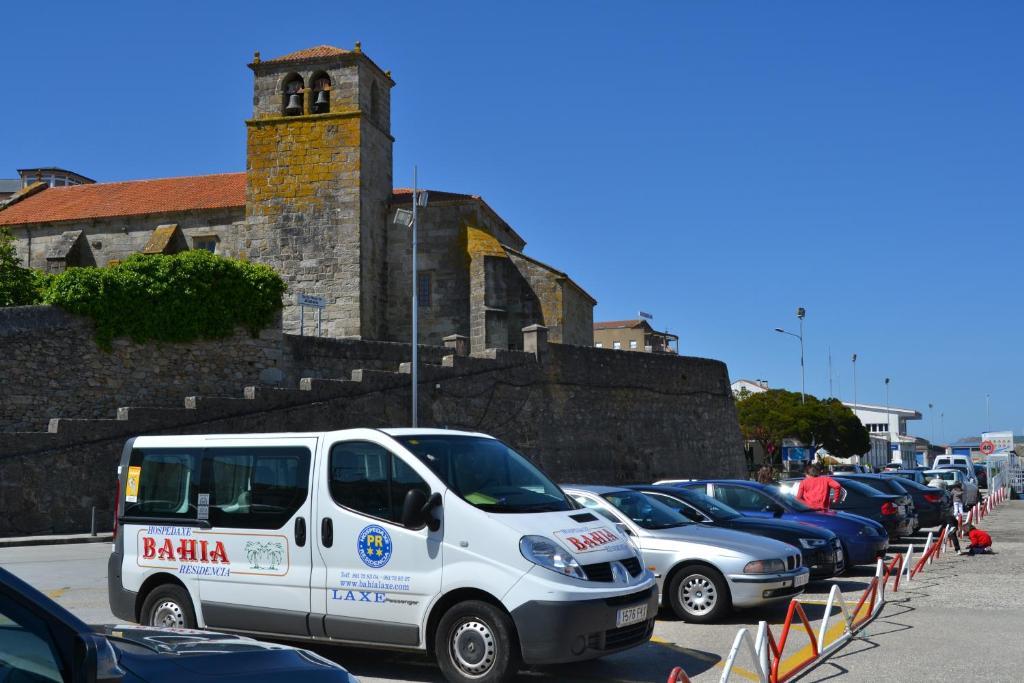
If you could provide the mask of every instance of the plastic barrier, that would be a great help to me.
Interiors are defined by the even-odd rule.
[[[945,525],[936,537],[931,531],[916,565],[911,562],[914,551],[913,544],[908,545],[906,553],[896,553],[887,566],[881,558],[877,561],[875,574],[850,613],[847,609],[847,602],[837,585],[833,585],[825,605],[825,612],[816,634],[812,628],[799,598],[792,599],[777,641],[766,620],[759,622],[756,636],[752,636],[748,628],[741,628],[737,633],[723,667],[720,683],[728,683],[741,652],[748,654],[750,669],[760,683],[781,683],[803,674],[850,640],[880,612],[886,601],[886,591],[892,578],[891,592],[898,592],[902,578],[909,581],[939,555],[948,535],[956,530],[950,525]],[[782,670],[783,656],[793,622],[798,617],[810,641],[810,655]],[[843,633],[830,643],[826,640],[833,617],[833,610],[836,606],[844,625]]]
[[[667,680],[667,683],[691,683],[691,681],[683,669],[677,666],[671,671]]]

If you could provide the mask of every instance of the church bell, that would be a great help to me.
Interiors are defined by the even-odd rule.
[[[285,108],[285,113],[291,115],[301,114],[303,110],[300,95],[296,93],[292,93],[289,97],[287,105]]]
[[[327,92],[321,89],[317,94],[315,102],[315,106],[317,111],[322,111],[326,109],[328,105]]]

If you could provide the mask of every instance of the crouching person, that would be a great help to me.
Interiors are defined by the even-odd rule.
[[[965,550],[959,552],[959,554],[967,554],[971,555],[991,553],[992,540],[990,535],[986,532],[977,528],[970,524],[963,527],[970,541]]]

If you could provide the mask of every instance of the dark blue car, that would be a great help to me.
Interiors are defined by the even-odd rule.
[[[266,643],[248,638],[207,631],[130,626],[91,628],[28,584],[0,567],[0,681],[48,682],[53,681],[77,682],[100,681],[111,683],[234,681],[250,683],[297,680],[313,683],[353,683],[357,680],[340,666],[312,652],[284,645]]]
[[[816,511],[793,498],[782,493],[775,487],[745,480],[705,480],[686,482],[672,482],[675,486],[702,491],[746,515],[765,518],[776,518],[786,521],[805,522],[826,528],[836,534],[840,539],[848,566],[874,563],[876,559],[885,555],[889,540],[884,527],[877,522],[857,515],[833,511]]]

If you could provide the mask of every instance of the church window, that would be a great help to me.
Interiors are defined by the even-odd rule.
[[[418,306],[421,308],[427,308],[431,307],[431,273],[419,273],[417,277],[417,290]]]
[[[326,113],[330,111],[330,103],[331,81],[329,77],[323,72],[316,73],[312,79],[313,89],[313,102],[312,107],[314,113]]]
[[[284,84],[282,102],[282,113],[287,116],[299,115],[303,113],[303,95],[304,83],[301,77],[297,75],[291,75],[285,79]]]
[[[193,238],[193,249],[198,250],[205,250],[211,253],[216,253],[218,240],[217,236],[213,235],[209,236],[197,236]]]

